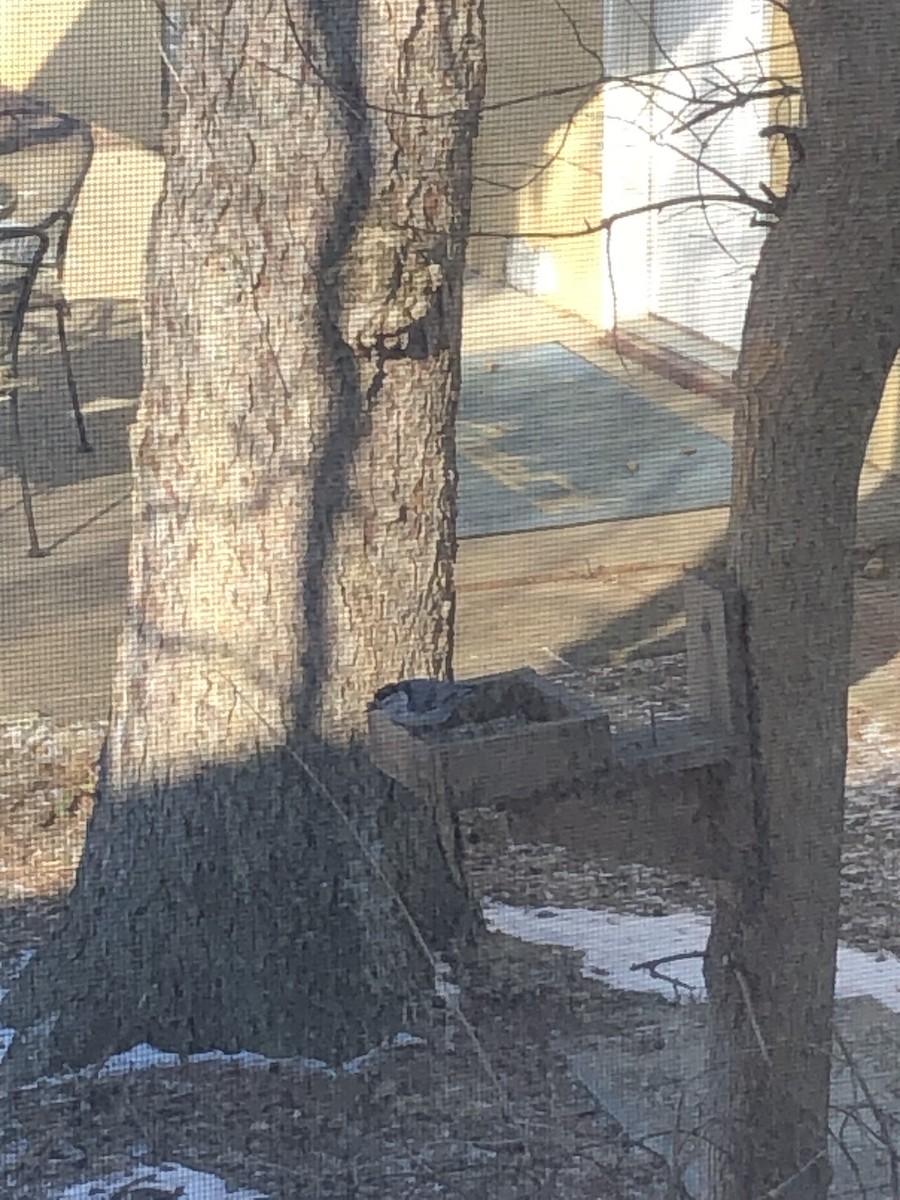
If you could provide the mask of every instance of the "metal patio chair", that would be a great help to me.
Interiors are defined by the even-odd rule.
[[[70,311],[63,287],[63,275],[68,239],[76,205],[93,157],[94,143],[89,124],[35,101],[0,107],[0,214],[6,213],[0,222],[0,395],[10,400],[15,454],[29,535],[31,557],[44,556],[37,534],[19,416],[19,346],[29,313],[53,310],[80,450],[91,451],[80,406],[65,324]]]
[[[43,230],[19,228],[4,228],[0,224],[0,328],[4,336],[0,351],[0,394],[10,402],[15,457],[30,540],[30,555],[41,556],[42,552],[37,536],[20,424],[18,396],[19,388],[18,362],[19,346],[29,303],[37,275],[49,246],[47,234]]]

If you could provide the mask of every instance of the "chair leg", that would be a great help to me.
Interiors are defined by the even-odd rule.
[[[24,447],[20,426],[17,388],[12,388],[8,394],[12,417],[14,446],[24,509],[28,528],[30,545],[28,553],[30,557],[44,557],[50,552],[42,549],[38,538],[34,516],[31,491],[27,475]]]
[[[67,334],[65,320],[66,307],[65,303],[58,303],[56,307],[57,326],[58,334],[66,375],[68,388],[79,437],[79,449],[83,452],[88,452],[93,449],[87,437],[85,425],[79,402],[76,383],[67,340]]]

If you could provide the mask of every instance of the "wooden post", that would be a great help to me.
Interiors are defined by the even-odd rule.
[[[693,720],[709,727],[712,734],[718,739],[729,742],[734,732],[726,624],[724,587],[707,576],[695,572],[685,575],[684,596],[686,612],[686,641],[689,701]]]

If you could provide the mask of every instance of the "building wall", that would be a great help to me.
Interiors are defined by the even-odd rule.
[[[94,163],[80,202],[69,250],[67,288],[72,299],[96,298],[137,299],[142,293],[144,252],[150,217],[163,174],[159,147],[161,124],[161,70],[158,52],[159,10],[151,0],[5,0],[0,7],[0,84],[6,93],[31,94],[92,121],[97,145]]]
[[[152,209],[161,184],[161,65],[158,51],[160,16],[154,0],[4,0],[0,7],[0,88],[39,96],[92,121],[97,141],[96,159],[80,203],[70,249],[68,287],[73,298],[103,297],[137,299],[142,293],[144,251]],[[478,145],[474,226],[503,233],[504,238],[473,238],[470,262],[498,281],[506,277],[508,264],[521,280],[542,263],[542,290],[551,301],[595,320],[599,295],[600,237],[550,243],[538,237],[512,241],[518,230],[557,231],[580,226],[599,217],[599,105],[587,92],[486,112]],[[556,7],[543,0],[487,0],[490,104],[591,78],[599,69]],[[598,45],[601,5],[594,0],[571,0],[568,8],[586,42]]]
[[[488,68],[486,107],[478,140],[470,265],[492,279],[535,290],[551,303],[596,322],[599,316],[602,239],[597,235],[558,240],[529,234],[558,233],[580,229],[599,220],[601,203],[600,170],[602,111],[597,89],[589,84],[602,69],[589,50],[600,51],[602,5],[599,0],[570,0],[565,7],[584,45],[580,44],[567,17],[554,5],[543,0],[486,0]],[[588,87],[563,95],[538,95],[551,89],[571,88],[587,80]],[[535,96],[530,102],[508,106],[511,100]],[[480,236],[486,231],[499,236]]]
[[[601,218],[602,96],[591,86],[569,94],[546,95],[522,104],[503,106],[510,100],[591,80],[601,69],[589,50],[600,50],[602,4],[597,0],[569,0],[567,7],[583,45],[558,7],[543,0],[487,0],[489,74],[487,104],[477,148],[471,265],[490,278],[536,291],[552,304],[600,324],[603,239],[596,235],[557,240],[543,235],[582,228]],[[92,121],[98,143],[94,165],[84,191],[70,245],[68,287],[71,298],[141,299],[143,288],[144,256],[150,219],[162,178],[160,147],[162,118],[159,9],[151,0],[5,0],[0,5],[0,92],[40,96]],[[900,471],[900,364],[895,364],[870,444],[869,459],[883,470]],[[799,74],[785,15],[773,8],[774,68],[785,78]],[[797,101],[773,101],[773,120],[790,124],[799,118]],[[773,186],[783,185],[784,157],[778,144],[773,145]]]

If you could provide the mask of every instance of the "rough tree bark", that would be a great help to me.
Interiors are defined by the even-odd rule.
[[[801,59],[808,119],[799,136],[805,152],[785,214],[764,245],[747,316],[740,362],[730,559],[737,595],[733,634],[745,663],[738,696],[744,747],[724,823],[733,850],[726,884],[718,898],[707,962],[712,1011],[713,1153],[711,1193],[719,1200],[824,1199],[828,1186],[827,1110],[838,916],[852,601],[852,566],[858,486],[867,440],[900,338],[900,27],[894,0],[849,7],[841,0],[791,0],[789,10]]]
[[[358,742],[374,689],[404,676],[446,676],[451,669],[454,606],[455,502],[454,422],[458,396],[462,282],[475,130],[484,85],[481,0],[185,0],[181,75],[166,144],[167,171],[151,237],[145,328],[146,384],[133,434],[134,495],[128,602],[96,807],[64,927],[31,965],[5,1006],[5,1023],[33,1032],[13,1045],[10,1071],[77,1065],[143,1040],[184,1052],[212,1046],[341,1060],[403,1027],[433,987],[428,961],[384,881],[398,889],[433,949],[474,933],[477,913],[461,874],[453,826],[368,768]]]

